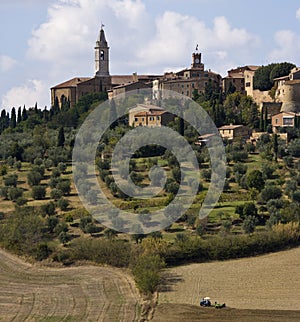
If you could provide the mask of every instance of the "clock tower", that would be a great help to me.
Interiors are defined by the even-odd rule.
[[[97,38],[95,49],[95,76],[102,77],[109,76],[109,48],[106,40],[104,31],[103,29],[104,25],[102,24],[98,39]]]
[[[200,53],[196,52],[198,53],[193,53],[192,58],[192,63],[191,68],[195,68],[199,69],[204,70],[204,64],[201,63],[201,53]]]

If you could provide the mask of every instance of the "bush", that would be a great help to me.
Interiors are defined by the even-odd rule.
[[[8,217],[4,224],[0,226],[0,241],[2,246],[19,254],[27,254],[31,256],[35,256],[38,246],[43,240],[43,235],[44,223],[41,217],[31,209],[24,208],[20,208],[15,212]]]
[[[42,176],[39,172],[35,171],[30,171],[27,176],[27,181],[29,186],[35,186],[39,185],[41,180],[42,180]]]
[[[69,195],[71,190],[71,183],[69,179],[65,179],[67,180],[63,180],[58,183],[56,187],[58,189],[64,194],[62,195]]]
[[[52,189],[54,190],[51,190],[50,194],[50,198],[55,200],[55,201],[59,200],[62,196],[63,194],[61,190],[56,188]]]
[[[23,193],[23,189],[21,188],[17,188],[13,187],[8,189],[8,199],[12,201],[16,201],[18,198],[22,197]]]
[[[17,174],[11,174],[9,175],[4,178],[4,182],[5,186],[11,186],[15,187],[17,186],[18,176]]]
[[[69,201],[68,200],[64,198],[60,198],[57,202],[57,206],[63,211],[66,211],[69,205]]]
[[[250,188],[254,188],[260,191],[264,188],[265,182],[262,175],[262,172],[258,170],[252,170],[246,177],[246,183],[249,189]]]
[[[22,206],[25,205],[28,201],[26,198],[22,197],[18,197],[15,202],[16,202],[17,207],[18,206]]]
[[[281,198],[282,194],[282,192],[280,188],[275,186],[266,186],[261,192],[260,196],[262,200],[262,201],[266,202],[272,199],[277,199]]]
[[[54,202],[51,201],[51,202],[41,205],[40,210],[42,215],[44,216],[49,215],[47,216],[51,216],[55,214],[55,206]]]
[[[52,252],[47,243],[41,243],[43,244],[39,244],[36,250],[35,258],[37,261],[41,261],[49,257]]]
[[[62,231],[59,235],[59,237],[58,237],[60,242],[63,244],[65,244],[69,242],[72,238],[72,236],[66,232]]]
[[[44,186],[39,185],[37,186],[33,186],[32,189],[32,198],[36,200],[41,200],[45,198],[46,194],[46,187]]]
[[[132,267],[132,271],[138,288],[144,293],[153,293],[156,289],[159,283],[160,279],[160,274],[159,276],[160,270],[165,266],[163,259],[158,255],[142,255],[137,258],[136,262],[133,263]]]
[[[128,242],[121,240],[100,239],[96,239],[78,238],[71,243],[70,248],[72,251],[72,256],[74,260],[91,260],[97,263],[110,265],[118,267],[128,267],[131,255],[131,246]]]
[[[253,233],[255,229],[257,222],[257,218],[254,216],[248,216],[244,219],[243,226],[243,230],[247,233]]]

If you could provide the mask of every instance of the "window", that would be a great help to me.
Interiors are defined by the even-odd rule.
[[[293,124],[293,118],[291,117],[287,117],[289,118],[283,118],[283,125],[290,126],[294,125]]]
[[[250,82],[246,82],[245,86],[248,87],[250,87],[251,82],[250,84]]]
[[[144,118],[142,118],[142,122],[144,122]]]
[[[138,118],[136,116],[134,120],[135,120],[136,123],[138,120]]]
[[[278,124],[278,120],[279,121],[277,117],[275,120],[275,124]]]
[[[160,116],[157,116],[156,119],[159,120],[160,120]]]
[[[186,95],[189,96],[189,92],[188,90]]]
[[[100,60],[104,60],[104,52],[102,49],[100,52]]]

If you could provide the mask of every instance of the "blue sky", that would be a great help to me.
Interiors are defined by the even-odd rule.
[[[2,45],[0,49],[0,109],[4,108],[9,111],[13,106],[33,106],[36,100],[41,108],[50,105],[50,87],[75,76],[94,76],[94,45],[102,22],[104,22],[106,35],[110,48],[110,74],[157,73],[184,68],[190,66],[192,53],[198,43],[205,67],[225,76],[228,69],[244,65],[265,65],[271,62],[290,61],[300,66],[300,1],[259,0],[91,0],[0,0],[0,40]]]

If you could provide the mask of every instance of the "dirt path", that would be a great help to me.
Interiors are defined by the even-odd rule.
[[[106,267],[86,266],[66,268],[43,268],[34,266],[24,262],[20,259],[0,249],[0,321],[100,321],[138,321],[139,301],[139,295],[131,278],[122,270]]]
[[[166,285],[159,294],[159,303],[171,303],[199,305],[199,298],[205,296],[210,296],[213,301],[224,302],[231,308],[246,309],[289,310],[300,310],[300,247],[291,250],[250,258],[220,262],[216,262],[186,265],[166,270]]]

